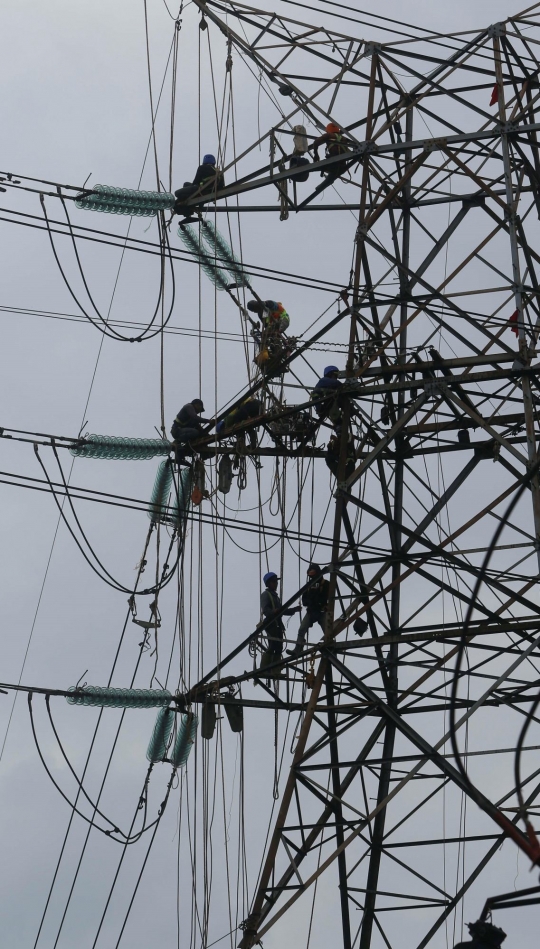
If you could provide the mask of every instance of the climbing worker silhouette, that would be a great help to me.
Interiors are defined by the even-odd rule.
[[[336,432],[330,437],[325,454],[325,461],[327,466],[337,479],[339,470],[339,463],[341,451],[341,434]],[[345,472],[345,477],[349,478],[355,470],[357,462],[355,444],[353,435],[349,432],[347,443]]]
[[[307,572],[308,583],[311,580],[309,588],[302,595],[302,604],[306,609],[306,613],[300,624],[295,647],[286,651],[294,657],[299,657],[304,648],[308,630],[318,622],[324,634],[326,613],[328,604],[328,596],[329,586],[328,581],[324,579],[321,568],[317,563],[310,563]]]
[[[454,949],[500,949],[507,935],[502,929],[485,920],[479,920],[475,922],[467,924],[471,940],[461,941],[454,946]]]
[[[338,155],[344,155],[348,154],[352,142],[343,136],[339,126],[334,123],[329,123],[326,127],[325,133],[315,139],[309,147],[313,151],[315,161],[319,161],[319,147],[324,144],[326,146],[325,151],[325,157],[334,157]],[[327,175],[334,177],[339,177],[347,167],[347,161],[336,163],[329,168]]]
[[[225,185],[223,173],[218,169],[215,156],[211,154],[206,154],[203,158],[202,164],[198,168],[192,184],[198,187],[198,193],[206,194],[223,189]]]
[[[282,654],[285,629],[281,615],[267,626],[265,631],[268,639],[268,646],[262,657],[260,666],[261,670],[268,665],[279,660]],[[261,611],[266,620],[270,619],[281,610],[282,604],[277,589],[279,577],[273,572],[269,572],[264,575],[263,580],[265,587],[260,599]],[[290,616],[299,611],[300,605],[283,611],[282,615]]]
[[[178,461],[182,459],[183,455],[183,446],[187,443],[197,439],[201,437],[203,433],[203,424],[210,421],[199,417],[204,410],[202,399],[196,398],[190,402],[186,404],[181,408],[172,424],[171,433]]]
[[[329,417],[335,428],[341,419],[341,410],[338,403],[337,394],[342,385],[338,378],[339,368],[330,364],[330,366],[325,367],[323,376],[318,381],[311,393],[311,398],[314,402],[314,409],[319,418],[322,420]],[[332,394],[334,391],[335,397],[330,403],[317,401],[324,397]]]
[[[312,392],[312,398],[322,397],[328,395],[333,391],[336,391],[342,387],[342,384],[338,377],[339,371],[338,367],[332,365],[325,367],[323,375],[316,384]],[[320,417],[326,416],[328,407],[321,405],[315,406],[315,410]]]
[[[355,162],[354,157],[350,155],[350,149],[353,143],[342,134],[339,126],[334,123],[329,123],[326,127],[326,132],[313,141],[308,149],[313,151],[315,161],[319,161],[319,147],[325,144],[325,158],[343,156],[343,161],[337,161],[320,171],[324,180],[317,187],[314,192],[310,195],[296,208],[298,212],[345,173]]]
[[[220,421],[216,424],[216,433],[219,437],[227,435],[230,429],[237,424],[253,419],[262,414],[262,404],[260,400],[256,399],[247,399],[234,409]],[[255,429],[250,429],[247,433],[251,447],[255,449],[257,442],[257,435]]]
[[[250,300],[247,305],[248,310],[258,315],[262,324],[262,331],[258,337],[259,351],[255,357],[254,362],[264,372],[273,371],[290,350],[283,335],[290,325],[290,318],[282,303],[271,300]]]
[[[290,326],[290,317],[281,303],[271,300],[250,300],[247,305],[247,309],[257,314],[261,320],[264,329],[275,335],[281,334]]]
[[[174,209],[174,213],[183,213],[185,202],[190,198],[201,195],[207,195],[215,192],[225,187],[224,178],[223,173],[217,168],[215,155],[210,154],[206,154],[203,158],[202,162],[197,169],[193,182],[184,182],[184,186],[175,192],[176,201]]]

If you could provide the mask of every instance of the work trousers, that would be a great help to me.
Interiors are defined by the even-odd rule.
[[[298,632],[296,644],[296,649],[299,653],[304,647],[308,631],[315,623],[319,623],[324,634],[325,613],[321,611],[313,610],[308,609],[304,617],[301,622]]]
[[[182,443],[189,442],[201,437],[201,431],[194,427],[177,427],[174,433],[175,441]]]
[[[268,645],[262,657],[260,668],[263,668],[271,663],[278,661],[282,655],[284,634],[285,630],[282,622],[270,624],[265,631],[268,639]]]

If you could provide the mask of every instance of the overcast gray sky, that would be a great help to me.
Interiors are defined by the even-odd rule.
[[[149,137],[151,127],[143,3],[4,0],[0,44],[3,71],[1,171],[79,187],[85,182],[154,189],[156,177]],[[80,315],[62,280],[46,236],[38,195],[8,192],[0,196],[0,207],[36,216],[23,219],[40,227],[22,227],[1,210],[1,282],[2,372],[0,376],[1,426],[74,437],[81,430],[105,434],[153,438],[160,423],[160,338],[133,344],[106,339],[89,323],[29,313]],[[107,587],[89,568],[62,525],[51,495],[0,484],[2,681],[15,682],[30,684],[67,689],[83,676],[93,685],[106,683],[127,611],[126,594]],[[0,942],[8,948],[32,949],[71,811],[47,778],[34,746],[24,694],[16,702],[0,765],[0,817],[2,837]],[[214,331],[240,333],[237,308],[217,295],[192,264],[175,264],[176,298],[170,325],[197,332],[200,322],[208,338],[167,332],[164,343],[164,404],[167,429],[181,405],[201,392],[209,416],[246,385],[246,365],[240,340],[212,339]],[[192,641],[191,678],[250,632],[257,621],[261,574],[267,567],[256,535],[236,533],[219,539],[217,554],[211,530],[190,533],[191,562],[186,565],[187,638]],[[277,214],[244,215],[241,244],[247,262],[346,285],[356,224],[353,215],[309,213],[280,224]],[[190,933],[190,832],[184,823],[177,855],[178,790],[173,791],[122,944],[134,949],[177,946],[177,867],[180,863],[181,947],[200,946],[200,935]],[[226,44],[220,32],[210,28],[214,90],[207,46],[203,46],[199,102],[198,10],[187,2],[180,31],[172,190],[191,177],[202,154],[218,148],[214,96],[220,110]],[[92,947],[121,848],[97,834],[92,834],[59,940],[55,942],[87,828],[75,821],[38,947]],[[80,241],[85,271],[98,307],[113,319],[146,323],[155,305],[159,283],[158,258]],[[223,823],[228,826],[231,865],[236,867],[240,770],[240,743],[224,730],[222,750],[207,763],[206,778],[225,784],[214,803],[216,834],[207,858],[214,872],[209,943],[229,931]],[[246,714],[245,779],[249,889],[252,893],[272,804],[274,725],[272,712]],[[132,585],[148,528],[147,515],[80,501],[78,509],[92,543],[110,573],[128,588]],[[145,752],[155,716],[153,710],[128,713],[103,797],[104,811],[128,827],[146,771]],[[508,0],[442,3],[385,0],[369,10],[441,32],[472,30],[517,12]],[[147,500],[150,495],[158,461],[123,463],[76,460],[72,476],[73,484]],[[256,80],[235,55],[233,68],[236,151],[252,143],[275,117]],[[335,294],[276,283],[270,278],[256,282],[261,296],[282,299],[292,317],[291,333],[299,335],[334,301]],[[63,743],[76,770],[83,767],[98,712],[51,702]],[[108,949],[116,942],[143,857],[144,843],[127,850],[124,870],[97,946]],[[159,95],[175,27],[163,0],[149,0],[148,15],[154,99]],[[136,685],[148,688],[156,660],[158,681],[165,682],[173,640],[177,591],[174,581],[159,600],[163,619],[159,656],[144,655]],[[483,883],[465,918],[477,916],[485,894],[533,882],[523,859],[506,843],[506,870]],[[35,697],[36,721],[45,756],[71,799],[76,789],[51,733],[43,701]],[[275,1],[282,14],[382,42],[388,34]],[[1,471],[43,477],[31,445],[1,441]],[[318,949],[335,937],[329,922],[338,904],[335,884],[320,888],[311,945]],[[170,76],[167,72],[156,130],[161,181],[169,188]],[[119,714],[108,712],[88,772],[89,795],[97,794]],[[130,622],[113,684],[129,685],[142,630]],[[128,219],[74,211],[77,224],[125,235]],[[305,942],[309,905],[303,904],[292,913],[287,943]],[[328,470],[321,464],[314,496],[316,520],[321,521],[328,499]],[[256,474],[252,467],[239,518],[256,519]],[[164,765],[157,767],[149,799],[154,812],[162,799],[169,773]],[[288,549],[286,587],[296,589],[305,571],[301,559]],[[142,239],[157,240],[156,221],[136,218],[129,233]],[[515,923],[521,949],[538,944],[530,924]],[[301,376],[310,385],[329,358],[321,351]],[[69,274],[81,288],[67,239],[57,238]],[[12,695],[0,697],[0,743],[12,710]],[[285,771],[296,721],[291,719],[284,745]],[[457,827],[459,802],[450,797],[448,821]],[[433,946],[452,945],[452,932],[441,930]],[[498,735],[511,745],[516,733],[499,722]],[[50,197],[46,206],[52,218],[62,217],[59,202]],[[53,454],[43,448],[44,463],[58,481]],[[274,468],[269,459],[262,476],[269,495]],[[264,941],[268,949],[283,943],[284,928]],[[178,684],[177,654],[167,684],[174,690]],[[235,923],[237,883],[234,870],[230,885]],[[474,833],[492,832],[489,823],[479,816]],[[279,546],[268,555],[271,569],[279,569]],[[199,886],[204,847],[197,843]],[[205,793],[201,777],[195,792],[202,805]],[[65,451],[61,458],[66,474],[72,461]],[[311,551],[304,543],[299,552],[308,561]],[[441,822],[437,805],[428,819]],[[500,780],[498,769],[485,778]],[[173,246],[181,245],[172,227]]]

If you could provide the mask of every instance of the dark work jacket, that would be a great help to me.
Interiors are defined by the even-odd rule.
[[[302,596],[302,604],[310,612],[325,612],[328,604],[328,590],[329,586],[328,581],[321,577],[312,584],[309,589],[304,592]]]
[[[181,408],[176,417],[171,428],[171,434],[174,440],[182,437],[182,430],[195,429],[200,437],[203,433],[203,424],[207,424],[208,420],[201,418],[196,412],[194,406],[190,403],[188,403]]]
[[[196,428],[202,432],[202,420],[195,410],[194,406],[190,403],[186,403],[178,413],[175,420],[180,428]]]
[[[322,377],[318,381],[311,394],[312,398],[316,400],[319,397],[328,396],[333,392],[337,393],[337,392],[343,385],[339,379],[328,377]],[[321,418],[327,414],[331,403],[323,405],[315,406],[315,411],[320,418]]]
[[[342,387],[342,382],[338,379],[327,377],[321,377],[315,386],[313,391],[323,396],[331,393],[323,390],[336,390]]]
[[[202,193],[207,193],[223,189],[225,186],[223,173],[217,172],[215,166],[207,164],[198,167],[193,183],[194,185],[199,186]]]
[[[265,619],[270,618],[275,611],[281,609],[282,605],[281,599],[277,593],[267,588],[262,592],[260,600],[261,610]],[[283,615],[288,616],[293,615],[296,611],[293,607],[284,611]],[[276,624],[283,626],[282,620],[281,616],[275,620]]]

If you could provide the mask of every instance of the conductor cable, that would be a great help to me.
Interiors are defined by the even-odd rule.
[[[175,280],[172,256],[167,229],[163,225],[162,217],[158,217],[158,225],[160,232],[159,248],[160,262],[160,287],[157,302],[151,319],[144,330],[135,337],[127,337],[113,329],[107,320],[100,313],[95,304],[86,280],[76,245],[75,237],[65,202],[64,197],[60,195],[61,202],[63,206],[79,270],[88,296],[102,326],[89,314],[76,295],[67,277],[57,252],[49,219],[46,208],[44,194],[39,194],[49,239],[55,260],[65,285],[77,306],[90,323],[104,335],[117,340],[127,342],[141,342],[152,338],[162,332],[162,325],[152,332],[150,331],[156,320],[164,292],[165,268],[165,259],[168,255],[171,273],[171,289],[172,297],[168,314],[163,322],[163,326],[167,325],[171,318],[175,300]]]
[[[502,533],[509,521],[517,505],[540,468],[540,459],[530,467],[498,524],[486,554],[475,584],[468,607],[458,648],[452,684],[449,717],[451,743],[457,767],[473,798],[482,810],[486,810],[487,801],[479,790],[472,782],[466,770],[457,742],[456,713],[459,681],[473,612],[478,601],[481,587],[487,575],[487,571],[491,557]],[[522,816],[525,823],[528,839],[524,837],[502,813],[498,812],[497,816],[491,813],[500,825],[528,855],[534,863],[540,863],[540,845],[531,824],[523,812]],[[538,643],[535,639],[525,652],[527,653],[537,647]],[[526,733],[525,725],[520,737],[522,744]],[[524,809],[523,798],[520,799],[520,809]],[[518,768],[519,789],[522,787]],[[519,801],[520,791],[516,789]]]
[[[32,732],[37,751],[45,770],[53,785],[75,813],[86,822],[112,840],[125,845],[136,842],[144,832],[154,826],[155,822],[144,828],[135,835],[131,835],[133,823],[128,834],[124,833],[111,821],[90,801],[71,766],[68,764],[82,792],[88,799],[95,812],[99,813],[105,820],[113,826],[113,830],[107,830],[96,823],[93,819],[89,818],[72,803],[53,777],[43,755],[37,736],[32,703],[33,693],[28,692],[28,702]],[[122,842],[113,836],[116,832],[125,838]],[[145,779],[144,788],[148,782],[151,771],[151,766]],[[139,797],[139,803],[142,799],[143,793]],[[49,696],[45,696],[48,705]],[[62,752],[67,762],[63,748]]]

